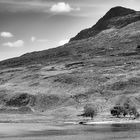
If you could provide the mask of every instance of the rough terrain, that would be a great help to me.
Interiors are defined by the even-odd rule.
[[[87,103],[92,103],[96,104],[99,110],[99,117],[105,114],[109,115],[109,110],[119,98],[123,98],[123,96],[131,97],[138,109],[140,109],[140,13],[135,11],[123,8],[117,7],[115,10],[110,10],[105,17],[100,20],[100,22],[105,18],[109,23],[106,28],[102,29],[97,33],[83,38],[76,39],[63,46],[53,49],[26,54],[20,57],[7,60],[0,62],[0,113],[3,114],[36,114],[38,113],[44,115],[53,117],[54,120],[59,119],[71,120],[72,119],[78,119],[77,116],[83,110],[83,106]],[[121,15],[116,14],[117,8],[119,8],[119,13],[123,11]]]

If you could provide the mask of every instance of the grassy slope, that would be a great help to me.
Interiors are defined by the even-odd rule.
[[[112,29],[106,30],[102,32],[95,37],[84,40],[73,42],[64,46],[63,48],[73,51],[72,59],[68,59],[64,61],[59,61],[54,60],[53,62],[41,63],[12,67],[8,67],[0,70],[0,94],[1,112],[10,112],[9,108],[14,108],[18,109],[23,106],[28,106],[33,111],[38,112],[45,112],[51,109],[56,109],[52,113],[54,117],[60,117],[69,118],[69,116],[74,116],[81,111],[82,107],[87,103],[92,102],[97,104],[101,112],[103,113],[109,110],[110,108],[121,95],[132,96],[132,97],[139,109],[140,107],[140,96],[139,92],[140,86],[140,73],[139,50],[135,49],[140,42],[140,22],[136,22],[129,25],[120,29]],[[18,95],[23,93],[27,93],[30,97],[20,98],[22,103],[18,107],[14,99],[9,106],[9,101],[18,97]],[[75,54],[75,56],[81,55],[78,60],[73,59]],[[132,55],[130,54],[135,51],[137,55]],[[25,102],[28,100],[25,98],[29,98],[29,102]],[[22,104],[23,103],[28,103],[26,104]],[[30,110],[26,109],[30,112]]]

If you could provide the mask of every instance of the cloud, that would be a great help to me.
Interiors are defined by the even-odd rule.
[[[0,36],[5,38],[9,38],[13,37],[13,34],[9,32],[2,32],[1,31]]]
[[[73,8],[67,3],[63,2],[59,2],[56,4],[52,5],[52,7],[50,9],[51,12],[55,12],[59,13],[64,12],[70,12],[76,10],[80,10],[80,8]]]
[[[48,42],[48,39],[37,39],[36,37],[32,36],[31,38],[31,42],[39,42],[43,43]]]
[[[64,39],[66,40],[61,40],[59,43],[59,45],[63,45],[69,42],[69,39]]]
[[[78,0],[79,1],[77,4],[77,0],[76,1],[74,0],[65,0],[61,2],[59,1],[61,0],[0,0],[0,12],[10,12],[14,13],[16,12],[35,13],[33,12],[38,13],[36,12],[41,13],[39,12],[43,13],[58,12],[56,13],[64,12],[79,11],[80,9],[81,8],[76,8],[77,6],[81,7],[81,2],[82,1]],[[72,7],[69,5],[72,4]]]
[[[14,42],[8,42],[3,44],[3,46],[12,47],[22,47],[24,45],[24,41],[22,40],[18,40]]]

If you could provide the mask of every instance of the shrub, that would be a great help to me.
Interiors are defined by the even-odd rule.
[[[18,93],[20,94],[15,94],[13,97],[8,100],[5,101],[7,107],[8,106],[19,107],[28,105],[30,101],[31,97],[28,93]]]
[[[84,113],[81,115],[84,117],[91,117],[92,120],[93,118],[93,117],[97,115],[97,111],[96,107],[92,104],[89,104],[85,105],[84,109]]]
[[[112,116],[116,116],[119,117],[122,113],[123,115],[123,107],[121,106],[117,106],[117,105],[113,107],[110,111]]]
[[[134,117],[134,118],[138,118],[139,116],[139,114],[136,107],[130,98],[127,98],[127,100],[125,100],[124,105],[123,103],[124,109],[126,112],[126,113],[130,115],[130,118],[132,114]]]
[[[121,98],[117,103],[110,111],[110,112],[112,116],[115,116],[120,117],[118,116],[123,115],[125,118],[126,115],[130,115],[130,118],[133,114],[134,118],[138,118],[140,116],[136,108],[136,107],[130,98],[123,96],[125,97],[121,97]]]
[[[138,118],[140,115],[137,110],[135,106],[129,108],[129,112],[128,112],[131,118],[131,115],[135,116],[134,117],[134,119]]]
[[[140,49],[140,45],[137,45],[137,49]]]

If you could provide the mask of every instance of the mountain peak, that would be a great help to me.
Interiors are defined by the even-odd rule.
[[[120,7],[122,6],[116,6],[118,7],[114,7],[109,10],[95,25],[90,28],[83,30],[80,32],[74,37],[70,39],[70,43],[72,41],[84,39],[95,36],[96,35],[102,31],[107,29],[111,29],[109,28],[113,27],[118,29],[123,27],[129,24],[137,21],[140,20],[140,13],[138,16],[136,11],[128,8]],[[127,15],[131,15],[132,16],[127,16]]]
[[[104,17],[105,19],[109,19],[115,17],[119,17],[117,16],[121,17],[119,16],[125,16],[126,15],[135,13],[136,11],[131,9],[119,6],[115,7],[114,7],[109,10]]]

